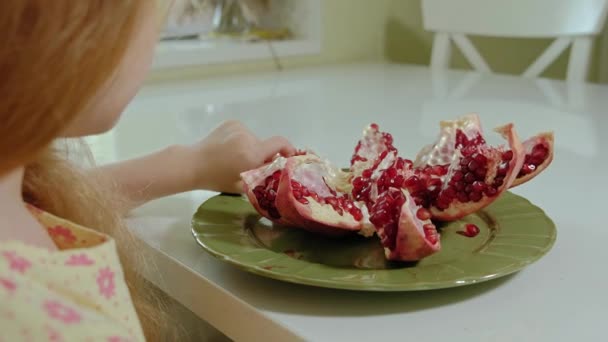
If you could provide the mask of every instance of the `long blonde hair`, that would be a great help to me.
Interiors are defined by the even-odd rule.
[[[68,124],[84,111],[98,92],[111,81],[126,51],[142,13],[143,6],[149,6],[157,2],[148,0],[89,0],[83,1],[61,0],[1,0],[0,8],[0,175],[22,165],[26,166],[23,190],[25,200],[51,213],[113,236],[116,240],[128,284],[147,338],[151,340],[161,340],[160,327],[166,325],[162,303],[147,291],[145,281],[134,271],[141,261],[141,256],[132,253],[135,241],[124,226],[119,215],[122,202],[112,197],[112,184],[102,180],[68,162],[64,155],[51,147],[52,142],[62,134]]]

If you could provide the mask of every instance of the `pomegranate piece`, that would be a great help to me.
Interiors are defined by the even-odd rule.
[[[278,157],[271,163],[262,167],[242,173],[240,178],[243,180],[244,192],[247,196],[250,202],[261,215],[279,224],[289,225],[290,223],[283,218],[279,210],[276,206],[276,199],[281,176],[287,159],[282,157]]]
[[[350,175],[335,168],[315,155],[310,154],[288,158],[280,178],[275,204],[279,212],[291,226],[298,227],[313,232],[328,235],[342,235],[352,232],[358,232],[364,235],[372,235],[374,230],[368,220],[367,208],[360,202],[353,201],[348,194]]]
[[[508,140],[510,150],[505,150],[501,147],[496,148],[486,145],[480,133],[472,139],[465,138],[461,141],[457,130],[456,151],[456,156],[450,165],[441,189],[436,198],[432,198],[432,203],[430,209],[434,219],[445,221],[455,220],[482,209],[497,199],[500,194],[508,189],[520,170],[524,160],[524,154],[523,147],[511,123],[495,130]]]
[[[415,168],[423,168],[427,166],[442,165],[449,165],[457,157],[456,150],[465,140],[480,143],[486,143],[483,140],[480,120],[477,114],[467,114],[455,120],[446,120],[440,122],[440,135],[435,143],[425,146],[417,155],[414,162]],[[475,139],[481,138],[480,141]]]
[[[379,126],[373,123],[364,129],[363,136],[356,145],[351,161],[351,170],[354,174],[355,177],[360,176],[362,171],[371,168],[381,156],[386,156],[386,153],[394,151],[396,154],[397,150],[393,145],[393,138],[391,134],[379,130]]]
[[[532,137],[523,142],[523,146],[525,153],[525,159],[523,165],[514,181],[511,185],[512,188],[528,181],[535,177],[548,167],[551,163],[553,159],[553,154],[554,136],[553,132],[545,132]]]
[[[445,221],[455,220],[479,210],[492,203],[500,194],[508,189],[520,170],[524,160],[523,147],[511,123],[496,129],[509,143],[509,148],[487,146],[482,133],[478,115],[470,114],[456,120],[441,122],[441,132],[436,142],[423,148],[418,154],[414,163],[415,172],[404,183],[418,204],[430,209],[434,219]]]
[[[431,215],[428,210],[417,205],[407,190],[395,188],[389,188],[378,197],[370,212],[370,220],[375,226],[385,251],[386,258],[390,260],[403,261],[417,261],[440,250],[440,236],[435,226],[430,220]]]

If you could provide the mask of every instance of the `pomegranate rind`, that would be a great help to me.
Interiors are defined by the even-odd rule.
[[[252,190],[258,185],[263,184],[268,176],[272,175],[273,172],[283,169],[286,162],[286,158],[278,157],[271,163],[258,168],[243,172],[240,175],[243,185],[243,191],[252,205],[260,215],[280,225],[292,225],[284,217],[277,206],[277,209],[281,217],[277,219],[272,217],[268,212],[262,208]]]
[[[536,135],[528,139],[523,142],[523,146],[526,154],[530,152],[533,147],[539,144],[543,145],[547,148],[549,152],[547,158],[540,164],[536,166],[536,170],[526,175],[520,177],[516,177],[512,184],[511,183],[511,188],[525,183],[529,181],[538,175],[548,167],[551,163],[553,159],[554,151],[554,132],[544,132]]]
[[[422,168],[426,166],[443,165],[448,165],[453,161],[456,156],[455,150],[456,132],[458,130],[462,131],[469,139],[477,134],[482,134],[481,122],[479,116],[473,112],[462,116],[454,120],[445,120],[440,122],[440,134],[435,142],[424,147],[418,152],[414,161],[414,167],[418,168]]]
[[[300,228],[315,233],[322,234],[328,236],[340,236],[352,233],[357,233],[363,228],[364,222],[355,220],[347,211],[340,215],[328,204],[320,203],[311,197],[306,197],[308,204],[302,204],[294,197],[293,192],[292,181],[294,178],[294,172],[299,165],[303,163],[323,163],[317,156],[306,155],[288,158],[280,180],[276,200],[276,206],[280,213],[286,221],[290,222],[290,226]]]
[[[451,203],[448,208],[441,210],[433,206],[430,209],[433,219],[441,221],[453,221],[478,211],[489,205],[511,186],[523,164],[525,157],[525,153],[523,145],[518,136],[512,123],[493,129],[508,141],[509,148],[513,151],[513,155],[504,179],[503,185],[497,189],[497,193],[492,196],[483,195],[481,199],[477,202],[467,202],[463,203],[455,199]]]
[[[396,151],[396,148],[392,144],[392,136],[386,132],[380,131],[377,124],[371,124],[363,130],[362,138],[358,142],[351,160],[351,167],[350,169],[354,177],[360,176],[363,171],[373,166],[377,160],[382,154],[384,152]]]
[[[414,205],[414,201],[408,191],[403,189],[402,191],[406,198],[405,202],[402,206],[399,218],[398,228],[395,248],[391,250],[385,247],[385,255],[388,260],[399,261],[417,261],[429,256],[441,250],[440,235],[437,231],[437,242],[431,243],[426,237],[423,228],[424,224],[432,224],[431,220],[421,220],[416,217],[416,211],[422,207]],[[378,235],[383,234],[379,230]]]

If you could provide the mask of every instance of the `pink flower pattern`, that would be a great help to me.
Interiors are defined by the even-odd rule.
[[[109,299],[115,295],[115,283],[114,281],[115,273],[108,267],[100,269],[97,278],[97,282],[99,290],[99,293],[107,299]]]
[[[108,342],[128,342],[132,340],[128,338],[119,337],[121,336],[112,336],[107,339]]]
[[[54,227],[49,227],[47,230],[49,234],[53,239],[57,239],[62,238],[66,243],[71,244],[75,242],[77,238],[76,237],[71,230],[65,227],[59,225]]]
[[[22,257],[17,255],[14,251],[5,251],[1,253],[4,257],[9,263],[9,268],[22,274],[29,268],[32,266],[31,262],[26,259]]]
[[[89,258],[86,254],[82,253],[81,254],[77,254],[71,255],[69,259],[65,262],[65,265],[74,266],[88,266],[94,264],[94,260]]]
[[[47,313],[51,318],[59,320],[66,324],[79,323],[82,319],[80,314],[77,311],[70,307],[66,306],[59,302],[54,300],[48,300],[44,302],[44,307]]]
[[[47,327],[48,331],[48,340],[52,342],[58,342],[63,341],[63,339],[60,333],[57,331],[49,327]]]
[[[9,279],[4,278],[0,278],[0,287],[2,287],[6,289],[7,291],[11,293],[15,291],[17,287],[16,283]]]

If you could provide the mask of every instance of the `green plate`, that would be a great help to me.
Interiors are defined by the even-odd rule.
[[[379,239],[354,236],[343,238],[326,238],[293,228],[278,227],[259,215],[244,197],[219,195],[204,202],[193,217],[192,230],[197,243],[214,256],[247,271],[267,277],[289,282],[331,288],[372,291],[402,291],[436,289],[472,284],[497,278],[517,271],[537,260],[549,251],[556,238],[555,226],[542,210],[520,196],[507,192],[484,210],[440,227],[442,250],[416,263],[386,262]],[[481,229],[476,237],[470,238],[457,234],[468,223],[474,223]]]

